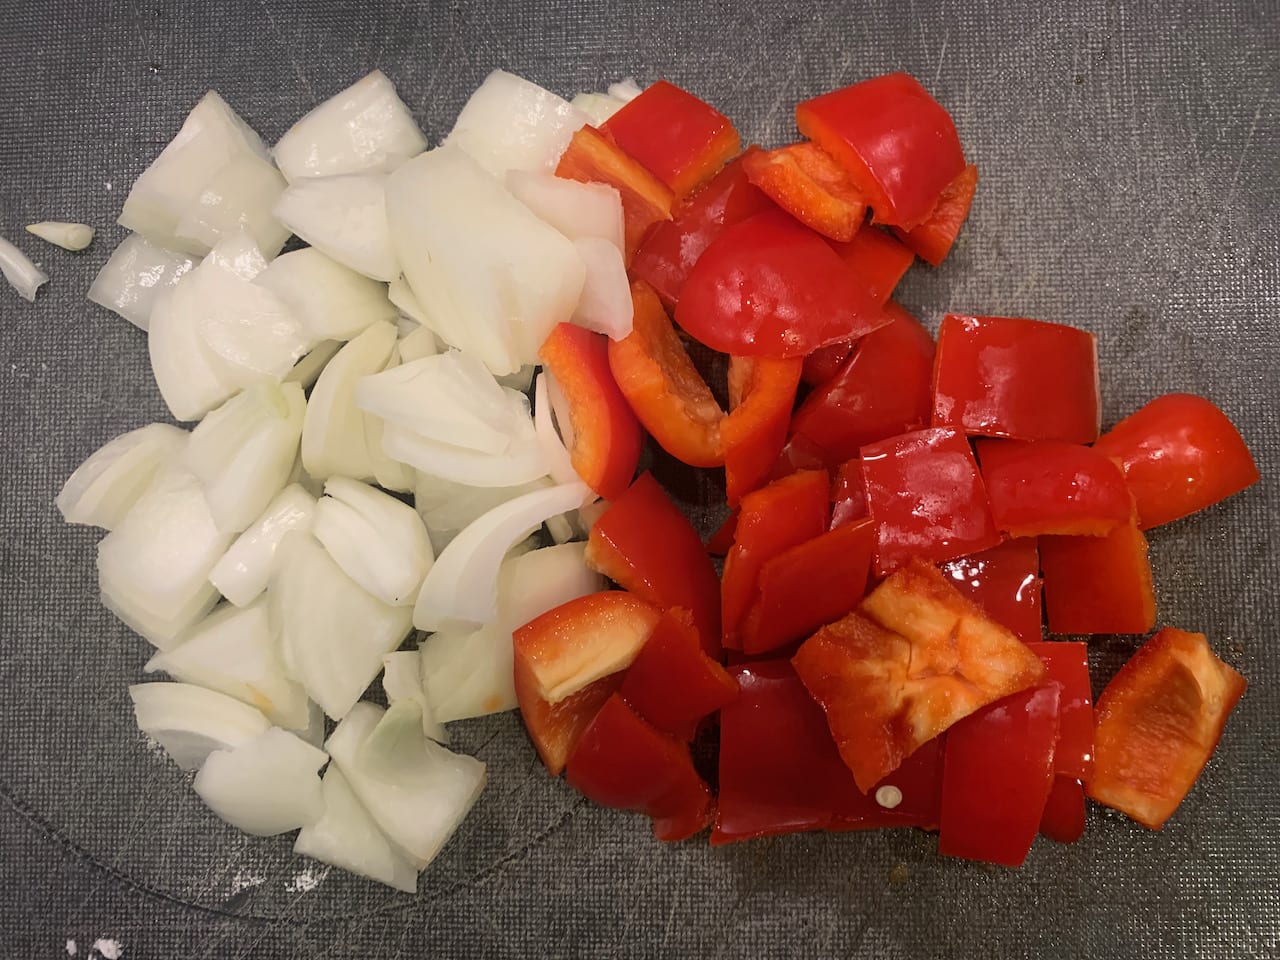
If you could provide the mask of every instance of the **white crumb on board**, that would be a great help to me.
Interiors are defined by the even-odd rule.
[[[77,952],[78,948],[76,941],[73,939],[67,939],[65,945],[65,949],[68,956],[75,956]]]
[[[264,874],[242,867],[237,872],[231,882],[232,894],[237,894],[247,889],[259,886],[265,882],[266,878]]]
[[[105,960],[119,960],[123,955],[124,951],[122,946],[118,941],[108,938],[99,938],[95,942],[91,951],[91,955],[95,952],[101,956]]]
[[[327,875],[329,871],[327,867],[318,869],[309,867],[294,875],[287,888],[290,892],[301,893],[309,892],[315,889]]]
[[[167,763],[169,762],[167,754],[160,742],[145,733],[141,736],[148,752],[153,756]]]

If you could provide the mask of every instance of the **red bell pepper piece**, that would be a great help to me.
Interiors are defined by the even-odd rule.
[[[767,151],[757,151],[744,158],[744,169],[751,181],[778,205],[798,220],[819,233],[838,241],[850,241],[866,219],[867,201],[842,168],[824,151],[814,143],[802,142]]]
[[[1043,636],[1042,589],[1037,541],[1033,538],[1010,539],[990,549],[941,564],[940,568],[950,583],[994,620],[1011,631],[1026,643],[1039,642]]]
[[[611,500],[627,488],[635,474],[643,440],[640,424],[619,388],[609,367],[607,337],[568,323],[559,323],[539,349],[539,355],[561,388],[568,403],[573,432],[569,454],[575,471],[589,487],[602,497]]]
[[[914,78],[902,72],[873,78],[799,103],[795,109],[797,126],[802,134],[815,142],[840,163],[873,208],[875,221],[909,230],[926,220],[935,208],[943,191],[965,167],[963,153],[951,116]]]
[[[894,228],[895,234],[913,251],[930,264],[936,267],[945,259],[953,246],[961,228],[969,213],[978,180],[978,172],[975,166],[970,165],[965,167],[943,191],[936,206],[927,219],[910,231]]]
[[[914,556],[938,562],[986,550],[1000,542],[988,509],[986,492],[969,444],[962,434],[951,428],[934,428],[907,433],[863,447],[860,453],[869,513],[878,526],[878,540],[875,558],[875,574],[883,576]]]
[[[740,630],[741,650],[750,655],[764,653],[805,637],[821,626],[841,618],[855,608],[866,592],[875,532],[872,522],[868,519],[834,528],[812,539],[784,551],[763,563],[758,578],[758,593],[742,622]]]
[[[1011,695],[956,723],[949,732],[944,763],[941,821],[939,853],[1014,867],[1022,864],[1035,839],[1054,779],[1053,758],[1059,718],[1059,686],[1051,682]]]
[[[705,549],[708,555],[721,557],[725,556],[732,547],[735,536],[739,513],[739,508],[734,508],[706,542]]]
[[[784,445],[799,382],[802,364],[802,358],[783,359],[731,357],[728,372],[732,410],[721,423],[720,434],[726,473],[726,499],[731,507],[736,506],[743,495],[759,488],[768,478]]]
[[[712,349],[733,355],[783,358],[802,356],[821,346],[864,335],[889,321],[823,238],[780,210],[763,212],[725,229],[696,262],[687,279],[676,308],[676,322],[693,337]]]
[[[901,765],[916,749],[980,707],[1039,682],[1047,672],[1041,660],[1007,630],[987,617],[946,582],[938,570],[916,559],[880,584],[862,603],[859,611],[820,629],[802,645],[792,661],[805,686],[823,707],[841,755],[860,788],[867,790]]]
[[[1095,336],[1068,326],[1027,319],[946,315],[940,325],[934,373],[933,425],[956,425],[970,434],[1028,440],[1056,440],[1071,443],[1090,443],[1098,438],[1100,409]]]
[[[627,672],[619,693],[633,710],[660,731],[687,742],[693,739],[700,721],[737,697],[737,683],[719,663],[709,658],[703,650],[698,632],[688,611],[676,607],[666,611]]]
[[[1060,843],[1075,843],[1083,834],[1086,822],[1086,808],[1084,787],[1080,780],[1056,773],[1041,817],[1039,834]]]
[[[1096,442],[1093,449],[1120,462],[1128,485],[1134,495],[1141,529],[1148,529],[1188,515],[1240,491],[1260,480],[1260,473],[1242,437],[1226,415],[1209,400],[1189,394],[1167,394],[1152,401],[1117,424]]]
[[[514,666],[514,682],[516,697],[523,722],[541,760],[552,775],[557,776],[562,772],[579,738],[603,705],[620,687],[624,677],[621,671],[595,681],[568,697],[552,704],[539,694],[537,683],[527,663],[517,656]]]
[[[783,478],[745,496],[742,501],[733,545],[726,557],[721,584],[723,637],[725,646],[731,649],[742,649],[738,634],[741,622],[756,595],[760,570],[768,560],[789,548],[818,536],[828,527],[829,476],[824,471],[802,471]]]
[[[625,259],[629,263],[646,236],[656,224],[671,220],[675,199],[671,189],[625,152],[604,133],[588,125],[576,131],[558,163],[555,173],[562,178],[585,182],[603,183],[615,187],[619,192],[623,209]]]
[[[679,607],[689,611],[708,655],[720,655],[720,588],[715,569],[691,523],[647,471],[611,503],[591,527],[585,558],[591,567],[660,609]]]
[[[1166,626],[1146,642],[1120,670],[1099,697],[1096,708],[1096,748],[1094,768],[1086,784],[1089,797],[1126,814],[1150,829],[1160,829],[1192,787],[1218,744],[1224,724],[1247,687],[1245,679],[1215,656],[1205,637]]]
[[[1033,642],[1029,646],[1045,663],[1049,679],[1060,685],[1060,723],[1054,758],[1054,770],[1058,774],[1072,780],[1082,780],[1088,777],[1093,765],[1094,739],[1094,717],[1091,682],[1088,667],[1086,642]]]
[[[1137,634],[1146,633],[1154,627],[1156,615],[1154,588],[1146,540],[1134,520],[1101,537],[1069,536],[1044,536],[1039,540],[1048,628],[1051,633],[1066,634],[1124,633]]]
[[[583,733],[569,759],[566,772],[567,782],[590,800],[607,807],[637,811],[652,818],[655,838],[665,841],[686,840],[711,823],[713,815],[712,794],[692,765],[689,747],[658,731],[631,710],[618,694],[609,698]]]
[[[836,374],[809,394],[794,415],[791,426],[792,437],[803,437],[804,449],[818,454],[829,469],[857,455],[861,447],[925,425],[929,421],[934,344],[927,330],[904,309],[892,302],[884,309],[892,321],[859,340],[854,354]]]
[[[610,368],[618,386],[640,421],[662,448],[686,464],[703,467],[718,466],[725,460],[720,439],[721,425],[725,415],[690,358],[656,294],[644,282],[634,282],[631,287],[634,311],[633,330],[625,339],[608,343],[607,348]]]
[[[658,80],[614,113],[601,127],[620,147],[672,190],[677,199],[685,197],[711,177],[740,152],[741,144],[738,134],[730,120],[709,104],[666,80]]]
[[[868,516],[865,487],[860,459],[854,458],[841,465],[832,487],[832,504],[831,529],[846,524],[855,522]]]
[[[654,227],[636,254],[630,266],[631,278],[649,283],[668,308],[674,308],[692,266],[714,239],[727,227],[773,207],[772,202],[747,179],[741,158],[730,163],[705,186],[692,195],[682,208],[677,210],[672,221],[661,222]],[[750,146],[744,157],[759,149]]]
[[[1053,441],[978,440],[975,447],[996,528],[1014,537],[1033,537],[1044,534],[1101,536],[1128,522],[1132,511],[1131,497],[1119,468],[1110,458],[1090,447]]]

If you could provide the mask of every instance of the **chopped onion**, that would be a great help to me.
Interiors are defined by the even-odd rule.
[[[430,327],[430,322],[424,309],[402,274],[388,284],[388,297],[403,316],[422,326]]]
[[[622,251],[624,247],[624,219],[620,196],[617,189],[607,184],[585,183],[558,177],[553,174],[513,171],[507,175],[506,184],[511,193],[539,217],[571,240],[593,237],[608,241]]]
[[[629,280],[621,251],[608,241],[593,237],[575,239],[574,245],[586,268],[586,278],[580,299],[571,321],[590,330],[605,334],[613,340],[621,340],[630,334],[633,324],[633,304]]]
[[[594,126],[598,127],[605,123],[620,108],[625,105],[625,101],[607,94],[588,92],[583,92],[576,95],[570,102],[573,107],[588,117],[590,123]]]
[[[467,527],[443,550],[425,579],[414,610],[414,625],[425,630],[437,629],[452,621],[481,624],[491,621],[497,614],[497,584],[499,567],[507,550],[531,529],[540,525],[548,518],[577,508],[591,496],[589,488],[583,483],[569,483],[531,492],[494,508]]]
[[[359,81],[317,106],[295,123],[276,145],[273,152],[280,170],[290,182],[307,177],[321,177],[364,172],[389,172],[425,149],[427,143],[407,107],[397,94],[392,82],[379,70],[374,70]]]
[[[209,179],[192,204],[185,209],[175,228],[176,239],[212,248],[224,237],[239,231],[246,231],[268,259],[278,254],[291,233],[275,219],[272,212],[286,186],[285,179],[271,162],[253,154],[243,154],[232,159]]]
[[[269,261],[255,240],[247,232],[237,231],[226,236],[212,248],[201,264],[225,271],[245,281],[253,281],[266,270]]]
[[[110,531],[118,524],[150,483],[157,470],[178,456],[187,442],[187,432],[168,424],[154,423],[113,438],[92,454],[66,481],[56,499],[56,504],[66,522],[93,525]]]
[[[278,635],[271,622],[265,597],[242,609],[225,603],[184,635],[179,645],[168,651],[158,653],[145,665],[146,672],[162,671],[180,681],[224,693],[257,708],[274,724],[295,731],[306,731],[311,721],[310,705],[305,691],[287,676],[280,651]]]
[[[341,176],[297,180],[284,191],[274,209],[276,218],[301,238],[339,263],[374,280],[392,281],[401,273],[392,245],[385,202],[386,176],[381,174],[350,174]]]
[[[319,542],[311,536],[294,531],[287,534],[279,547],[280,560],[268,592],[275,622],[280,628],[283,656],[287,670],[332,719],[340,719],[349,711],[382,667],[382,657],[396,648],[411,628],[411,608],[387,606],[348,577]]]
[[[325,496],[317,503],[313,533],[345,573],[366,590],[384,603],[394,606],[413,604],[433,560],[432,546],[422,520],[412,507],[366,484],[348,478],[335,476],[325,483]]]
[[[427,527],[433,546],[441,551],[460,531],[494,507],[532,491],[550,486],[552,482],[546,478],[539,478],[527,483],[511,486],[475,487],[418,471],[415,475],[414,505]]]
[[[377,417],[365,414],[366,441],[370,458],[373,465],[374,479],[380,487],[400,493],[409,493],[413,491],[416,475],[415,469],[389,456],[383,447],[383,422]]]
[[[419,651],[397,651],[383,657],[383,688],[390,707],[394,709],[401,701],[409,701],[417,705],[420,710],[422,733],[438,743],[446,744],[450,741],[447,732],[441,723],[436,720],[427,696],[421,669],[421,657]]]
[[[466,485],[480,487],[516,486],[546,476],[548,468],[526,408],[526,421],[519,428],[508,449],[501,455],[490,455],[430,440],[397,424],[385,424],[382,448],[392,457],[421,471]],[[511,400],[513,408],[519,403],[528,403],[522,395],[515,395]]]
[[[625,104],[636,98],[643,90],[632,77],[628,77],[609,86],[607,91],[608,95],[620,100]]]
[[[313,339],[349,340],[380,320],[395,321],[397,310],[387,296],[387,287],[344,266],[314,247],[286,253],[273,261],[255,282],[275,293],[295,314]]]
[[[212,515],[220,530],[237,533],[250,526],[288,482],[298,451],[306,403],[302,388],[296,383],[276,384],[262,383],[241,392],[209,415],[193,430],[184,453],[184,463],[202,482]]]
[[[552,171],[575,131],[588,122],[588,118],[560,97],[527,80],[502,70],[493,70],[471,96],[459,114],[444,144],[465,152],[491,175],[501,177],[509,170]]]
[[[142,330],[147,331],[155,301],[161,292],[174,286],[195,264],[189,256],[168,250],[139,235],[131,234],[122,241],[96,276],[88,292],[88,299],[116,313]]]
[[[548,519],[545,524],[548,533],[554,544],[560,545],[565,544],[574,539],[577,533],[573,523],[567,514],[562,514]]]
[[[536,435],[549,468],[550,476],[556,484],[563,484],[581,480],[572,464],[570,455],[555,426],[549,395],[548,385],[551,374],[544,368],[538,376],[535,382],[534,415]]]
[[[280,542],[291,529],[306,533],[312,528],[316,499],[299,485],[291,484],[281,491],[251,526],[240,535],[213,567],[208,578],[221,594],[237,606],[246,606],[254,601],[267,586],[276,569],[275,557]]]
[[[604,500],[597,500],[591,503],[585,504],[578,509],[578,520],[583,529],[584,533],[588,535],[596,522],[609,507],[609,503]]]
[[[325,340],[320,342],[305,356],[299,360],[285,377],[283,381],[297,383],[305,389],[311,389],[328,363],[345,344],[341,340]]]
[[[88,247],[94,238],[95,232],[94,227],[81,223],[54,221],[44,221],[27,225],[26,231],[50,243],[70,251],[80,251]]]
[[[324,751],[279,728],[272,728],[231,750],[215,750],[207,758],[194,779],[194,790],[215,814],[236,828],[255,836],[269,836],[285,832],[316,822],[324,813],[324,804],[318,771],[329,759]]]
[[[409,364],[417,360],[436,355],[440,353],[440,346],[434,333],[427,325],[420,325],[411,331],[400,336],[397,346],[402,364]]]
[[[525,364],[518,370],[510,374],[502,375],[496,377],[498,383],[503,386],[515,391],[526,394],[532,385],[534,374],[538,368],[538,364]]]
[[[34,302],[38,288],[49,280],[48,276],[42,271],[14,245],[0,236],[0,272],[22,298]]]
[[[555,421],[555,425],[561,436],[566,447],[572,449],[575,437],[568,401],[553,374],[548,370],[544,370],[543,374],[546,379],[547,396]]]
[[[155,682],[130,685],[129,692],[134,705],[135,719],[140,730],[158,742],[182,770],[196,770],[214,750],[233,749],[266,732],[272,726],[260,711],[227,695],[185,683]]]
[[[154,302],[148,330],[148,347],[153,374],[161,394],[173,416],[182,421],[196,421],[235,394],[238,385],[225,374],[222,364],[216,365],[200,338],[197,323],[195,288],[191,284],[193,274],[188,274],[173,288],[162,292]]]

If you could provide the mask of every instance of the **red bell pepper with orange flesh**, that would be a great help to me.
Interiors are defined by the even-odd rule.
[[[996,529],[1015,537],[1033,537],[1043,534],[1101,536],[1129,521],[1132,510],[1131,496],[1118,466],[1106,456],[1089,447],[1053,441],[978,440],[975,447]]]
[[[1054,772],[1073,780],[1084,780],[1092,770],[1094,747],[1094,717],[1091,682],[1087,663],[1087,644],[1083,642],[1032,642],[1028,647],[1045,662],[1048,678],[1061,687],[1059,702],[1060,720],[1054,758]]]
[[[611,502],[591,528],[585,556],[589,566],[660,609],[679,607],[689,611],[708,655],[720,655],[720,589],[715,569],[691,523],[647,471],[637,478],[631,487]]]
[[[727,227],[773,207],[772,202],[749,181],[740,158],[728,165],[675,212],[673,220],[659,223],[651,231],[631,262],[629,273],[634,280],[642,280],[652,287],[668,308],[674,308],[693,265],[709,245]],[[750,146],[744,157],[759,149]]]
[[[611,500],[627,488],[635,474],[643,441],[640,425],[627,400],[619,389],[609,366],[607,337],[569,323],[559,323],[540,347],[539,355],[558,383],[568,403],[573,435],[569,453],[575,471],[589,487],[602,497]]]
[[[737,356],[802,357],[818,347],[862,336],[889,321],[824,238],[780,210],[763,212],[725,229],[700,257],[689,274],[676,308],[676,322],[695,339],[715,350]]]
[[[1193,786],[1217,745],[1227,719],[1247,687],[1245,679],[1215,656],[1204,636],[1166,627],[1149,639],[1119,671],[1100,696],[1096,705],[1095,762],[1086,786],[1090,798],[1121,811],[1150,829],[1160,829]]]
[[[742,501],[733,546],[726,556],[721,584],[723,637],[725,646],[731,649],[742,649],[738,633],[741,622],[756,595],[760,570],[767,561],[791,547],[816,537],[828,528],[829,477],[824,471],[801,471],[783,478],[745,496]]]
[[[965,167],[963,152],[951,116],[914,78],[902,72],[869,79],[797,104],[795,112],[798,129],[840,163],[872,207],[875,221],[909,230],[928,219],[945,189]]]
[[[866,219],[867,201],[842,168],[824,151],[814,143],[802,142],[767,151],[757,151],[743,158],[744,169],[751,181],[785,211],[820,234],[838,241],[850,241]]]
[[[1097,441],[1093,449],[1120,462],[1129,488],[1134,494],[1141,528],[1145,530],[1183,517],[1241,491],[1259,480],[1260,473],[1242,437],[1226,415],[1209,400],[1189,394],[1167,394],[1152,401],[1117,424]]]
[[[675,607],[666,611],[627,672],[619,692],[628,705],[657,729],[682,741],[692,741],[701,720],[733,700],[738,691],[737,684],[721,665],[704,652],[698,632],[688,611]]]
[[[1154,588],[1146,538],[1138,528],[1135,519],[1102,537],[1072,536],[1045,536],[1038,539],[1044,579],[1044,598],[1049,632],[1061,634],[1144,634],[1154,627],[1156,615]]]
[[[991,618],[1011,631],[1027,644],[1043,640],[1042,586],[1041,582],[1038,545],[1035,538],[1010,539],[988,550],[940,564],[941,571],[957,590],[971,600]]]
[[[732,123],[711,105],[666,80],[659,80],[649,86],[613,114],[602,126],[602,130],[613,138],[619,147],[670,188],[679,201],[709,179],[741,151],[740,138]]]
[[[933,266],[938,266],[950,252],[969,213],[978,180],[978,172],[975,166],[970,165],[965,167],[943,191],[935,208],[926,220],[910,231],[894,228],[895,234],[913,251]]]
[[[1053,759],[1059,719],[1059,685],[1051,682],[1015,694],[991,704],[956,723],[947,734],[938,853],[1014,867],[1021,865],[1035,840],[1054,780]]]
[[[768,478],[784,445],[799,382],[802,364],[802,358],[783,359],[730,357],[728,374],[732,410],[721,423],[720,434],[726,473],[726,498],[731,507],[736,506],[743,495],[759,488]]]
[[[558,163],[555,174],[562,178],[584,182],[602,183],[615,187],[619,192],[623,209],[625,259],[629,263],[642,242],[655,225],[671,219],[675,200],[670,188],[624,151],[603,132],[588,125],[576,131]]]
[[[567,782],[589,799],[604,806],[640,812],[652,818],[654,834],[660,841],[686,840],[711,823],[714,811],[711,793],[693,767],[688,745],[663,734],[638,716],[617,694],[608,699],[579,739],[566,767]]]
[[[1085,791],[1081,781],[1061,774],[1055,774],[1039,825],[1039,834],[1064,845],[1077,842],[1083,834],[1086,823]]]
[[[934,372],[933,426],[957,426],[969,434],[1027,440],[1054,440],[1072,443],[1090,443],[1098,438],[1100,408],[1095,336],[1070,326],[1018,318],[961,316],[948,314],[940,324]]]
[[[892,301],[884,308],[891,322],[861,338],[851,359],[831,378],[810,393],[797,410],[791,424],[792,437],[801,437],[806,450],[819,452],[825,466],[832,468],[857,455],[861,447],[929,423],[934,345],[931,335],[917,320]]]
[[[553,704],[540,695],[537,683],[527,662],[517,655],[514,666],[514,684],[517,701],[525,727],[544,765],[553,776],[558,776],[563,770],[579,738],[603,705],[619,688],[624,678],[624,672],[613,673],[589,684],[568,697]]]
[[[860,520],[868,516],[865,489],[860,459],[854,458],[840,466],[832,486],[832,513],[830,525],[831,529]]]
[[[937,428],[906,433],[862,448],[860,454],[869,514],[877,524],[878,540],[875,557],[875,574],[885,575],[915,556],[938,562],[990,549],[1001,541],[989,513],[985,489],[967,439],[955,429]]]
[[[991,620],[946,582],[939,570],[915,558],[868,595],[856,612],[819,630],[800,647],[792,662],[806,687],[823,708],[840,752],[860,788],[867,790],[898,768],[915,750],[982,706],[1041,682],[1047,672],[1041,660],[1005,628]]]
[[[690,466],[709,467],[723,464],[724,458],[720,437],[721,425],[725,415],[690,358],[656,294],[644,282],[634,282],[631,286],[634,314],[632,332],[621,341],[609,341],[607,346],[609,365],[615,381],[641,423],[664,450]]]

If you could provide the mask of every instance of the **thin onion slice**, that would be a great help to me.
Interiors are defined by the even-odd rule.
[[[172,251],[153,243],[140,235],[131,234],[117,246],[90,286],[87,299],[116,313],[143,331],[148,329],[154,304],[162,291],[172,288],[194,265],[194,261],[187,255]]]
[[[229,750],[215,750],[207,758],[194,779],[194,790],[212,811],[232,826],[255,836],[272,836],[316,822],[324,813],[324,804],[318,771],[328,760],[327,754],[291,733],[273,727],[256,737]]]
[[[494,507],[534,490],[551,486],[552,481],[545,477],[514,486],[474,487],[422,472],[415,472],[414,506],[426,524],[433,546],[439,551],[444,549],[461,530]]]
[[[48,281],[48,275],[42,271],[20,250],[6,239],[0,236],[0,272],[22,298],[34,303],[38,288]]]
[[[535,382],[534,413],[535,431],[548,466],[551,478],[556,484],[564,484],[581,480],[572,464],[570,455],[556,428],[549,396],[548,381],[551,376],[548,370],[542,369]]]
[[[379,174],[350,174],[341,176],[297,180],[283,192],[273,211],[276,218],[301,238],[336,261],[367,277],[386,282],[396,279],[401,273],[388,228],[385,195],[386,176]]]
[[[266,732],[272,726],[262,712],[227,695],[185,683],[155,682],[130,685],[129,690],[138,727],[143,733],[157,741],[183,770],[196,770],[213,750],[232,749]]]
[[[97,450],[66,480],[55,502],[66,522],[97,526],[110,531],[117,525],[145,490],[159,469],[174,460],[186,446],[188,432],[167,424],[154,423],[115,437]]]
[[[243,607],[253,602],[266,588],[276,569],[275,558],[278,547],[285,534],[294,529],[306,534],[312,527],[317,499],[296,483],[292,483],[276,496],[254,523],[240,535],[213,567],[209,575],[210,582],[234,605]]]
[[[525,484],[546,476],[548,468],[530,419],[528,428],[521,431],[506,452],[500,455],[489,455],[429,440],[396,424],[386,424],[382,438],[383,448],[391,457],[420,471],[465,485],[477,487],[501,487]]]
[[[82,251],[90,245],[95,235],[95,229],[87,224],[61,221],[43,221],[27,225],[26,231],[50,243],[70,251]]]

